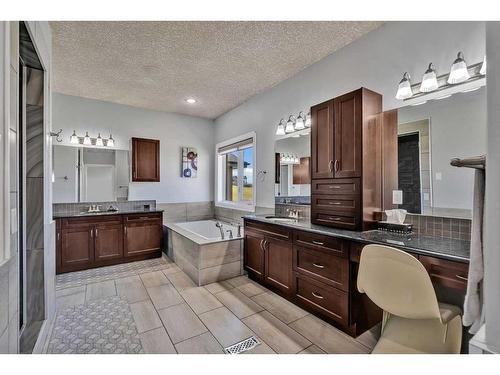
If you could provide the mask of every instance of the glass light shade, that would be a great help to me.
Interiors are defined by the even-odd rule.
[[[301,111],[299,114],[295,123],[295,130],[300,130],[305,129],[305,117],[303,112]]]
[[[464,57],[462,52],[459,52],[456,59],[453,63],[451,67],[449,76],[447,82],[450,84],[456,84],[467,81],[470,77]]]
[[[480,74],[482,75],[486,75],[486,67],[487,65],[486,60],[486,56],[484,56],[482,65],[480,70]]]
[[[289,119],[286,124],[285,131],[286,133],[290,133],[296,130],[294,126],[295,120],[293,116],[290,116]]]
[[[73,133],[70,137],[70,143],[73,144],[77,144],[79,143],[78,136],[76,134],[75,129]]]
[[[403,76],[403,79],[399,82],[398,89],[396,96],[396,99],[403,100],[403,99],[407,99],[413,96],[413,92],[412,91],[410,77],[409,75],[406,71]]]
[[[113,140],[111,133],[110,136],[108,140],[107,141],[107,146],[110,147],[114,147],[114,138]]]
[[[285,135],[285,132],[284,119],[281,119],[276,131],[276,135]]]
[[[437,78],[436,71],[432,63],[430,63],[425,73],[424,73],[420,87],[420,92],[430,92],[436,90],[439,86],[437,80]]]
[[[91,145],[91,140],[88,134],[88,132],[86,132],[86,134],[84,138],[83,143],[85,145]]]
[[[311,116],[310,111],[306,116],[305,125],[307,128],[311,127]]]
[[[102,146],[100,147],[104,146],[103,140],[100,135],[100,133],[98,133],[98,137],[96,139],[96,146]]]

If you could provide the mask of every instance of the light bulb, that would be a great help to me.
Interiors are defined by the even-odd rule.
[[[411,86],[410,75],[406,72],[405,72],[401,81],[399,82],[398,89],[396,96],[396,99],[401,99],[399,100],[407,99],[413,96],[413,94]]]
[[[451,67],[449,77],[447,81],[450,84],[457,84],[466,81],[470,78],[465,60],[462,52],[459,52],[456,59],[453,63]]]
[[[96,139],[96,146],[102,146],[100,147],[104,146],[103,141],[103,140],[100,135],[100,133],[98,133],[98,137]]]
[[[285,135],[285,130],[284,119],[281,119],[279,123],[276,131],[276,135]]]
[[[311,125],[311,116],[310,112],[306,115],[305,125],[308,129]]]
[[[83,143],[85,145],[91,145],[91,140],[88,134],[88,132],[86,132],[86,134],[84,138]]]
[[[295,131],[294,124],[295,123],[293,115],[292,114],[289,118],[289,119],[286,124],[285,131],[286,133],[290,133],[294,131]]]
[[[295,123],[295,130],[301,130],[305,128],[305,122],[304,113],[301,111],[299,114]]]
[[[107,146],[110,147],[114,147],[114,138],[113,140],[111,133],[110,136],[108,140],[107,141]]]
[[[486,75],[486,67],[487,65],[486,60],[486,56],[484,56],[482,65],[480,69],[480,74],[482,75]]]
[[[77,144],[79,143],[78,136],[76,134],[75,129],[73,133],[70,137],[70,143],[73,144]]]
[[[436,90],[439,86],[437,80],[436,69],[435,71],[434,64],[430,63],[427,70],[424,73],[420,87],[420,92],[430,92]]]

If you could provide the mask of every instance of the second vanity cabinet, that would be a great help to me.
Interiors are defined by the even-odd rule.
[[[61,273],[82,270],[90,268],[161,256],[162,226],[162,218],[161,213],[144,213],[146,214],[120,215],[101,215],[93,216],[60,218],[56,219],[56,273]]]
[[[382,318],[382,311],[364,294],[357,291],[357,276],[361,251],[366,244],[346,239],[316,233],[275,224],[271,224],[245,218],[244,267],[250,278],[262,284],[278,294],[308,311],[335,325],[340,329],[352,336],[357,336],[380,322]],[[443,296],[452,296],[462,300],[465,293],[468,267],[466,263],[410,253],[421,261],[429,273],[438,295],[441,288],[446,288]],[[450,300],[442,300],[446,303],[454,303]]]

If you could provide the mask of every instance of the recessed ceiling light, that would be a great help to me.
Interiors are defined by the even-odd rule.
[[[190,104],[192,104],[196,103],[196,99],[192,98],[188,98],[187,100],[186,98],[186,102]]]

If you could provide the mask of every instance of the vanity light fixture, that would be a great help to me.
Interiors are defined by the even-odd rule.
[[[73,133],[70,137],[70,143],[73,144],[78,144],[79,142],[78,135],[77,137],[75,129]]]
[[[96,146],[100,146],[100,147],[104,146],[103,140],[100,134],[101,133],[98,133],[98,137],[96,139]]]
[[[487,65],[486,60],[486,56],[484,56],[482,65],[480,70],[480,74],[482,75],[486,75],[486,67]]]
[[[91,145],[91,140],[88,134],[88,132],[86,132],[86,134],[83,140],[83,144],[86,145]]]
[[[295,123],[295,130],[300,130],[305,129],[305,117],[303,111],[300,111]]]
[[[113,140],[111,133],[110,136],[108,140],[107,141],[107,146],[110,147],[114,147],[115,143],[114,138]]]
[[[295,117],[292,115],[290,115],[288,120],[286,124],[285,131],[285,133],[290,133],[294,131],[295,131]]]
[[[437,79],[436,71],[434,66],[433,63],[430,63],[427,70],[424,73],[420,87],[420,92],[430,92],[435,90],[439,87]]]
[[[276,135],[285,135],[285,122],[283,118],[282,118],[279,123],[276,131]]]
[[[464,56],[462,52],[459,52],[456,58],[451,67],[449,76],[447,82],[450,84],[456,84],[467,81],[470,77],[466,63],[464,59]]]
[[[311,127],[311,114],[309,111],[306,116],[305,125],[307,128]]]
[[[411,86],[410,75],[406,72],[405,72],[401,81],[399,82],[398,89],[396,96],[396,99],[407,99],[413,96],[413,94]]]

